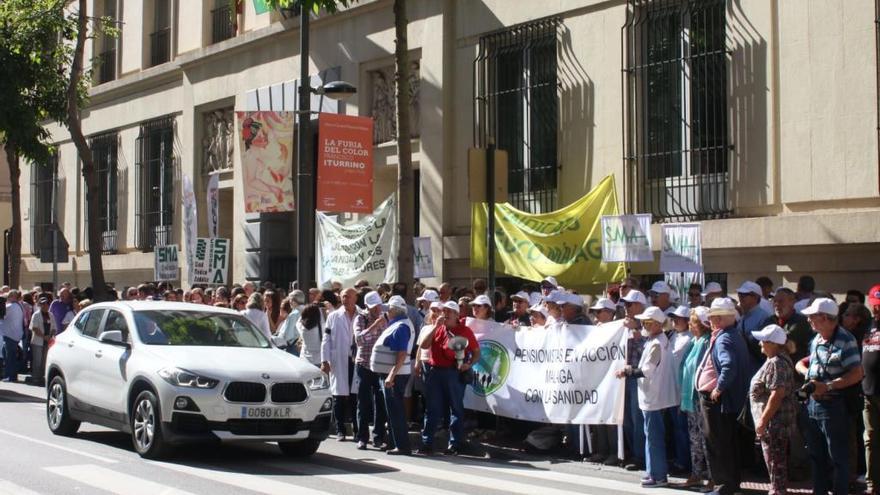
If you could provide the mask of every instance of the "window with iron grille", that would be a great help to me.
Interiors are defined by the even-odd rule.
[[[31,189],[30,212],[31,236],[31,255],[39,256],[43,241],[48,232],[53,220],[54,195],[57,189],[57,179],[58,158],[56,154],[46,163],[34,163],[31,167]]]
[[[136,245],[140,250],[150,251],[156,246],[163,246],[173,243],[174,171],[175,167],[173,117],[167,117],[142,124],[136,143],[137,160],[136,165]]]
[[[90,138],[89,143],[96,171],[98,190],[97,194],[98,208],[98,218],[101,228],[101,251],[105,254],[111,254],[118,251],[118,232],[117,228],[118,214],[118,180],[117,167],[118,135],[115,131]],[[86,246],[89,250],[88,236],[86,236]],[[87,214],[86,225],[90,221]]]
[[[652,213],[659,221],[685,221],[726,217],[731,213],[729,198],[729,155],[727,87],[726,0],[628,0],[627,21],[622,32],[622,47],[624,55],[624,127],[628,206],[638,212]]]
[[[231,38],[236,35],[236,14],[228,0],[215,0],[215,8],[211,11],[212,27],[212,43],[217,43]]]
[[[150,34],[151,58],[151,62],[150,66],[155,66],[169,61],[171,50],[171,0],[154,0],[154,31]]]
[[[518,209],[534,213],[553,211],[556,207],[558,167],[557,145],[558,125],[558,100],[557,53],[559,18],[550,18],[516,26],[481,37],[479,43],[479,54],[475,61],[475,144],[485,148],[492,139],[497,147],[508,152],[509,202]]]

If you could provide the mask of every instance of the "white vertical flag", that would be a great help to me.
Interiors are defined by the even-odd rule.
[[[219,174],[212,174],[208,181],[206,199],[207,203],[208,223],[208,232],[209,238],[216,238],[219,224]]]

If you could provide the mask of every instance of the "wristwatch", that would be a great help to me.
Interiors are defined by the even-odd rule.
[[[825,385],[829,392],[833,390],[833,381],[829,381],[825,382]]]

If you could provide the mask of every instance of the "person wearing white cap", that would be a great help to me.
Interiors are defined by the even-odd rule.
[[[719,283],[715,282],[710,282],[706,285],[705,290],[702,294],[704,301],[705,306],[710,307],[715,298],[721,297],[723,294],[723,288]]]
[[[484,294],[480,294],[474,298],[470,305],[474,318],[480,320],[492,320],[492,304],[490,298]]]
[[[592,323],[584,313],[583,308],[584,302],[580,295],[570,293],[566,293],[562,303],[562,315],[563,319],[567,324],[574,325],[591,325]]]
[[[788,444],[791,431],[797,423],[796,406],[794,398],[795,370],[786,347],[787,335],[784,329],[777,325],[768,325],[761,330],[752,332],[753,336],[760,342],[762,353],[768,358],[751,380],[749,397],[751,405],[751,412],[755,427],[755,432],[761,443],[764,459],[769,473],[771,488],[768,493],[772,495],[785,495],[788,476]]]
[[[687,305],[681,305],[667,311],[668,318],[672,321],[672,331],[669,335],[669,344],[672,354],[676,380],[676,397],[680,396],[680,371],[683,360],[692,345],[692,336],[689,329],[690,310]],[[673,436],[674,466],[677,471],[690,472],[691,467],[690,450],[690,443],[688,430],[687,415],[679,408],[675,408],[670,414],[673,425]]]
[[[394,447],[386,452],[390,455],[409,455],[411,452],[404,405],[404,395],[411,369],[410,352],[414,339],[414,330],[411,322],[407,316],[408,306],[402,296],[394,295],[388,300],[388,312],[386,316],[387,326],[375,342],[370,362],[370,369],[378,375],[379,381],[383,385],[382,390]]]
[[[432,330],[420,339],[419,346],[423,349],[430,349],[431,353],[430,363],[431,369],[425,378],[428,409],[422,436],[422,446],[419,450],[420,454],[429,455],[433,453],[434,434],[447,409],[451,412],[449,445],[446,452],[456,456],[464,446],[465,439],[464,428],[464,407],[463,403],[465,387],[460,374],[470,369],[480,359],[480,349],[473,331],[462,323],[459,317],[460,307],[454,302],[448,301],[443,304],[443,315],[436,321]],[[458,354],[454,348],[456,337],[463,337],[467,342],[462,354]]]
[[[677,292],[669,286],[665,281],[657,281],[652,286],[648,293],[652,305],[660,308],[663,312],[668,314],[668,310],[672,307],[672,302],[673,296]]]
[[[666,336],[663,331],[663,325],[667,317],[659,307],[651,306],[635,317],[642,322],[649,336],[638,366],[627,365],[624,369],[617,372],[618,378],[631,377],[638,379],[638,403],[644,415],[644,429],[646,436],[646,469],[648,476],[641,482],[644,488],[653,488],[666,486],[668,482],[668,470],[666,453],[664,414],[666,410],[677,405],[674,364]]]
[[[816,333],[810,345],[809,357],[797,363],[796,368],[809,382],[802,390],[810,395],[807,405],[808,425],[806,433],[807,445],[811,455],[813,474],[813,493],[826,493],[831,490],[835,495],[848,493],[850,473],[856,466],[850,466],[848,445],[849,429],[846,389],[860,383],[864,375],[858,344],[854,336],[838,324],[838,305],[830,298],[817,298],[801,312],[807,316],[811,326]]]
[[[355,373],[359,380],[357,394],[357,422],[358,428],[356,436],[358,450],[366,450],[370,435],[369,422],[371,417],[375,419],[372,435],[374,447],[381,448],[386,441],[386,435],[385,424],[387,417],[382,391],[383,387],[377,374],[371,368],[371,363],[374,346],[382,331],[387,327],[387,320],[383,312],[385,308],[381,297],[377,291],[370,291],[364,297],[364,301],[367,311],[358,315],[355,319],[353,326],[354,337],[357,350],[355,360]]]
[[[742,311],[741,318],[737,324],[738,328],[746,339],[747,344],[753,360],[753,366],[757,369],[764,360],[758,342],[753,336],[752,332],[760,330],[771,315],[761,307],[760,302],[763,297],[763,292],[760,286],[756,282],[746,281],[737,290],[739,305]]]
[[[631,459],[625,465],[625,469],[632,471],[643,469],[645,465],[645,442],[644,417],[638,403],[638,380],[634,377],[627,377],[625,385],[624,435],[628,442]],[[629,331],[626,354],[627,365],[637,367],[641,359],[645,343],[645,340],[641,333],[642,327],[640,321],[634,317],[643,312],[647,304],[644,294],[637,290],[631,289],[621,299],[625,308],[625,315],[624,325]]]
[[[428,314],[431,303],[439,301],[439,295],[436,290],[431,289],[427,289],[416,299],[419,310],[424,318]]]
[[[513,305],[513,310],[510,317],[506,323],[514,327],[525,326],[530,326],[529,313],[529,294],[523,291],[519,291],[511,297]]]
[[[557,290],[558,284],[556,278],[552,276],[549,276],[544,278],[541,282],[541,291],[544,297],[547,297],[553,291]]]
[[[700,410],[699,398],[694,387],[696,372],[703,359],[708,346],[711,332],[708,316],[709,308],[698,306],[690,311],[689,318],[689,329],[692,336],[691,344],[683,359],[680,376],[681,403],[680,407],[687,417],[687,424],[689,443],[691,472],[683,487],[688,488],[696,487],[702,488],[705,482],[711,478],[707,461],[706,443],[703,426],[703,419]]]
[[[549,317],[549,313],[546,307],[542,304],[538,303],[529,308],[529,312],[530,324],[531,327],[538,327],[546,325],[547,321]]]
[[[563,320],[561,307],[566,297],[564,292],[554,290],[544,298],[544,304],[549,314],[547,320],[546,325],[553,325],[562,322]]]
[[[595,319],[598,324],[607,323],[614,320],[617,308],[617,306],[611,299],[602,297],[603,298],[598,298],[594,305],[589,308],[591,312],[595,315]]]

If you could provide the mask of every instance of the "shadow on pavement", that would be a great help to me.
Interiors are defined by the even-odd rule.
[[[20,393],[9,389],[0,389],[0,403],[5,402],[34,403],[43,403],[46,401],[41,397],[37,397]]]

